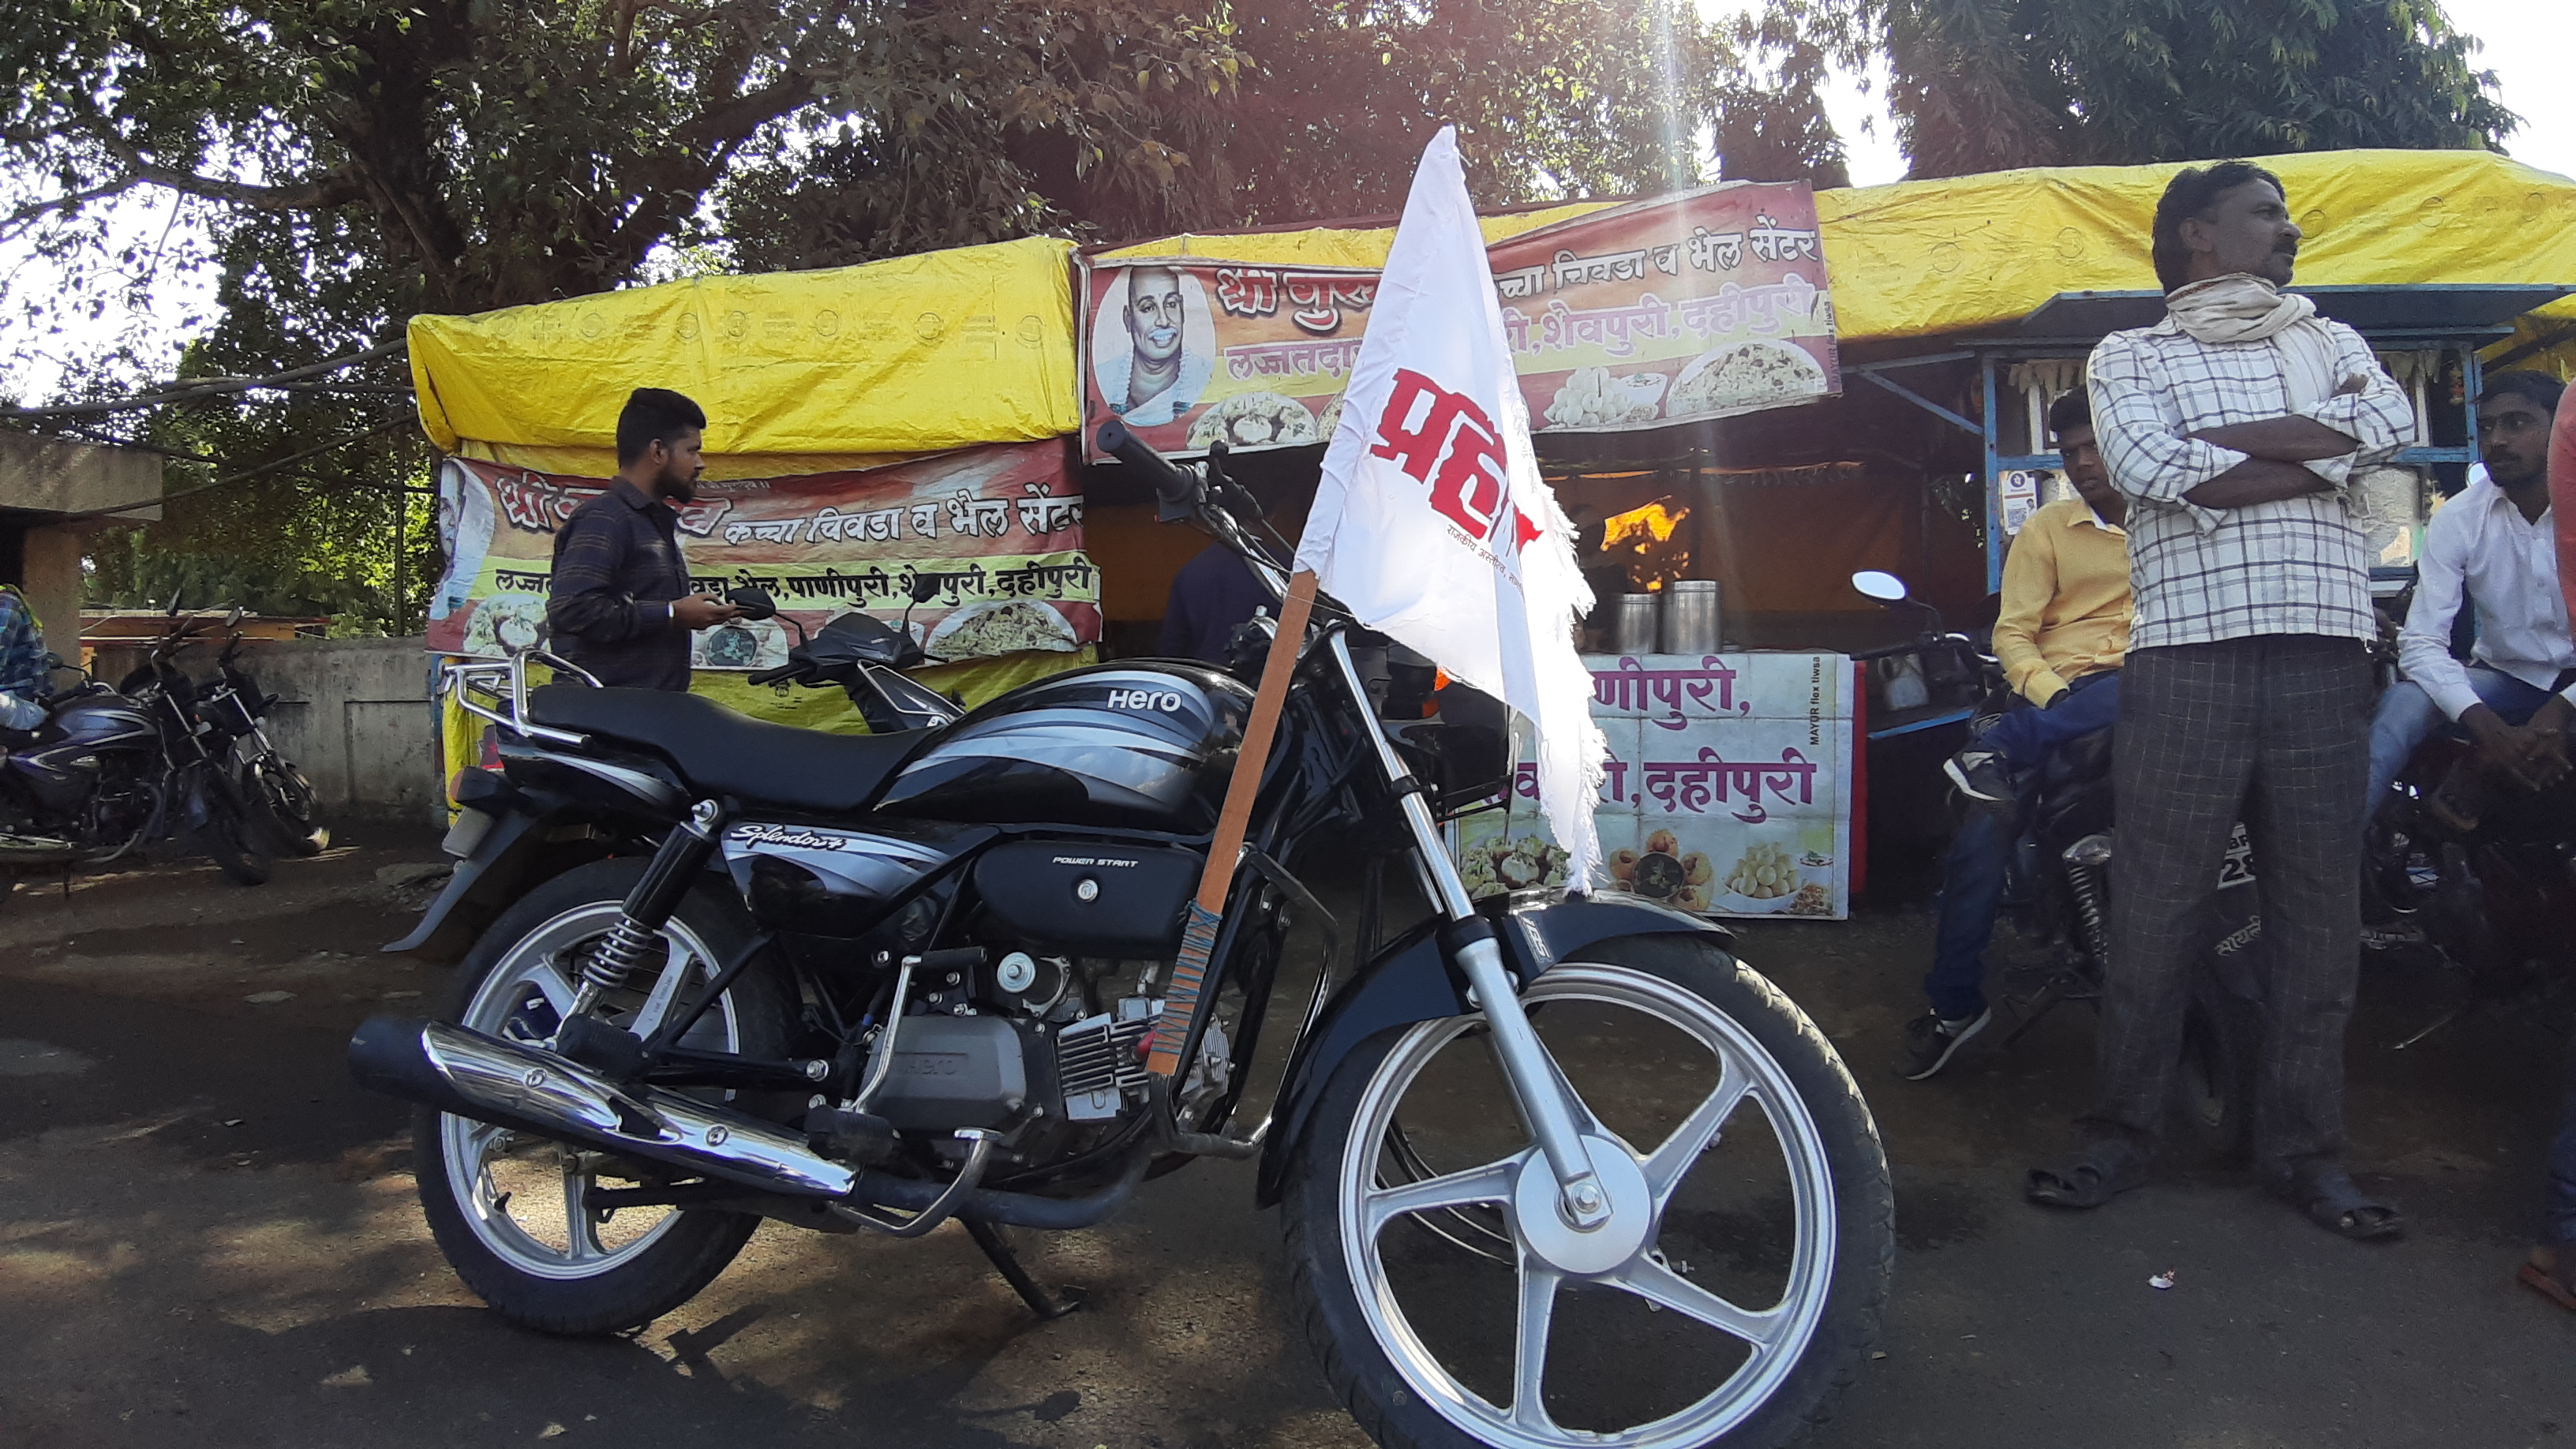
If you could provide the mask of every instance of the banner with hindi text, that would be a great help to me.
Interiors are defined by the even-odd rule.
[[[1781,406],[1840,392],[1834,324],[1812,193],[1801,183],[1732,183],[1616,207],[1521,234],[1486,249],[1533,432],[1646,429]],[[1236,451],[1325,442],[1377,299],[1380,272],[1151,257],[1086,259],[1080,283],[1084,436],[1113,416],[1165,454],[1200,454],[1220,438]]]
[[[1593,714],[1608,742],[1594,818],[1612,887],[1706,915],[1844,919],[1849,914],[1853,761],[1852,666],[1846,655],[1762,652],[1688,656],[1585,656],[1594,681]],[[1504,808],[1467,816],[1457,825],[1460,869],[1477,894],[1562,883],[1561,853],[1538,815],[1533,770],[1525,763]]]
[[[954,662],[1028,651],[1072,652],[1100,638],[1099,576],[1083,546],[1083,497],[1073,489],[1069,449],[1061,439],[969,449],[863,471],[699,483],[696,499],[679,510],[679,537],[695,592],[761,587],[777,601],[781,619],[733,622],[694,634],[693,668],[752,671],[782,664],[795,635],[782,621],[791,616],[810,631],[855,608],[894,622],[906,609],[915,580],[928,576],[938,591],[910,613],[910,626],[935,661]],[[432,653],[497,658],[547,641],[546,605],[556,530],[576,507],[607,488],[606,480],[564,477],[455,457],[440,469],[440,538],[450,566],[432,598],[427,643]]]

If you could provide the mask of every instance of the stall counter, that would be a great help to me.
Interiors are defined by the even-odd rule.
[[[1854,671],[1847,655],[1769,651],[1690,655],[1586,655],[1594,683],[1593,713],[1607,744],[1595,817],[1609,885],[1707,916],[1842,919],[1848,917],[1853,813]],[[1563,882],[1563,859],[1538,812],[1535,766],[1524,762],[1500,807],[1464,816],[1455,827],[1461,871],[1476,894]]]

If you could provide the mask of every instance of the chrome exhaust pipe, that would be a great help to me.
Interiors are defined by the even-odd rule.
[[[781,1126],[649,1084],[621,1085],[561,1056],[446,1023],[394,1016],[375,1016],[362,1023],[349,1043],[351,1073],[360,1086],[425,1106],[627,1158],[797,1198],[846,1199],[857,1182],[857,1170],[812,1152],[803,1136]]]

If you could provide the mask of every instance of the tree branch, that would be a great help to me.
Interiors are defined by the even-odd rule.
[[[336,371],[404,351],[406,340],[396,340],[353,354],[267,376],[249,378],[227,377],[195,379],[123,399],[39,408],[0,408],[0,418],[35,419],[99,416],[241,392],[265,389]]]
[[[6,239],[27,225],[54,212],[74,209],[88,202],[121,194],[141,182],[142,178],[130,174],[115,181],[24,207],[0,219],[0,239]]]

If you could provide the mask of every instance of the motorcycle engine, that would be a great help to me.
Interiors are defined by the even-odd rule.
[[[1148,1101],[1145,1049],[1165,1004],[1156,990],[1170,963],[1045,957],[1014,949],[973,972],[930,983],[896,1033],[894,1066],[872,1109],[898,1129],[945,1132],[963,1128],[1096,1129],[1128,1118]],[[1224,1027],[1212,1022],[1180,1091],[1179,1105],[1191,1107],[1225,1090],[1233,1069]]]

